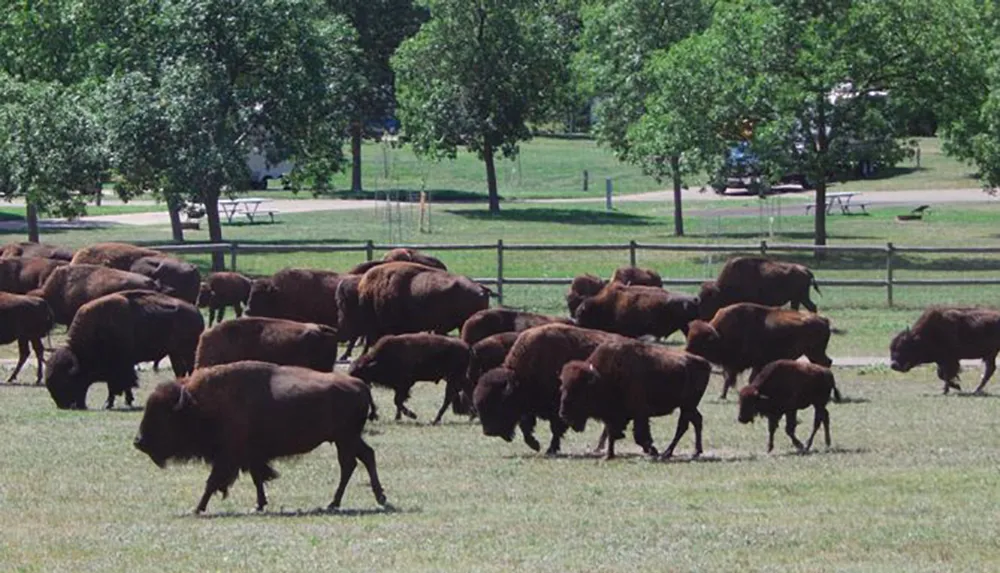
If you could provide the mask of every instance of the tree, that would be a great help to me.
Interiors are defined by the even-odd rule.
[[[295,181],[309,180],[321,188],[343,163],[342,145],[349,121],[348,104],[360,85],[353,33],[348,24],[317,0],[273,0],[265,2],[163,0],[152,22],[158,40],[131,65],[122,64],[108,82],[105,116],[115,147],[115,164],[129,185],[158,185],[169,203],[183,199],[204,203],[211,242],[223,240],[217,202],[222,194],[248,188],[249,175],[245,159],[254,148],[265,151],[269,161],[295,160]],[[213,267],[222,268],[222,255],[213,255]]]
[[[683,92],[688,88],[672,72],[670,63],[653,64],[654,57],[662,60],[673,45],[707,26],[711,6],[699,0],[616,0],[609,2],[593,0],[585,3],[582,12],[583,30],[574,67],[585,89],[596,101],[597,122],[595,131],[600,141],[611,149],[622,160],[642,165],[646,172],[659,178],[670,175],[674,184],[675,234],[683,235],[681,192],[683,176],[696,167],[693,156],[681,160],[685,152],[703,150],[706,140],[674,120],[697,119],[687,117],[672,107],[692,98]],[[692,66],[686,77],[692,77],[698,71]],[[649,110],[648,105],[655,105],[656,111]]]
[[[550,1],[538,0],[429,0],[431,18],[417,34],[403,43],[392,61],[397,77],[399,112],[405,133],[417,153],[438,158],[455,157],[460,146],[476,154],[485,162],[490,213],[500,212],[494,158],[498,151],[505,157],[516,157],[519,142],[529,139],[531,134],[526,123],[541,116],[547,107],[557,72],[564,63],[550,46],[558,45],[557,28],[552,18]]]
[[[395,77],[389,61],[403,40],[415,34],[428,16],[426,9],[414,6],[413,0],[328,0],[328,4],[336,13],[344,15],[357,31],[358,45],[362,60],[361,68],[365,82],[364,87],[352,101],[351,141],[352,161],[352,192],[362,193],[362,140],[365,125],[369,120],[382,121],[395,110]]]

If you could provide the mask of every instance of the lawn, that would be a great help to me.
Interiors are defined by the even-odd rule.
[[[226,500],[214,496],[205,517],[191,515],[209,470],[199,463],[159,469],[130,445],[142,414],[138,411],[58,412],[43,388],[3,385],[0,453],[5,473],[0,488],[0,547],[5,571],[250,571],[625,571],[993,571],[1000,546],[995,533],[1000,525],[996,397],[939,396],[940,386],[927,367],[904,375],[881,369],[835,369],[839,386],[850,402],[830,405],[833,445],[828,451],[819,439],[812,455],[798,456],[780,430],[773,455],[765,454],[766,424],[738,425],[735,402],[715,399],[722,381],[715,377],[702,404],[706,454],[692,463],[693,436],[682,439],[674,463],[655,463],[643,458],[630,438],[620,443],[621,458],[608,462],[588,454],[600,431],[596,422],[564,441],[564,455],[553,459],[530,451],[519,439],[510,444],[481,435],[479,427],[448,414],[442,427],[425,426],[441,399],[441,385],[419,384],[410,403],[420,420],[398,423],[385,419],[369,424],[366,439],[376,450],[380,474],[395,512],[378,510],[363,471],[355,472],[340,514],[318,512],[331,500],[337,477],[335,449],[330,446],[276,466],[282,476],[267,487],[271,504],[266,514],[253,513],[254,490],[248,477],[240,477]],[[652,433],[661,447],[672,435],[675,417],[655,419]],[[164,375],[142,374],[140,402]],[[804,410],[798,435],[807,438],[812,414]],[[392,396],[377,388],[375,398],[386,413]],[[104,386],[98,385],[89,399],[93,407],[104,399]],[[549,437],[543,424],[538,437]]]

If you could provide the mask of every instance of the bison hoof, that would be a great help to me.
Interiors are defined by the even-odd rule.
[[[377,494],[376,495],[376,500],[378,504],[382,506],[386,506],[388,505],[387,498],[384,493],[379,493]]]
[[[339,503],[335,502],[331,502],[327,507],[326,510],[329,511],[338,511],[340,506],[339,507]]]
[[[537,439],[532,436],[525,436],[524,440],[526,444],[533,450],[537,452],[540,451],[540,444]]]

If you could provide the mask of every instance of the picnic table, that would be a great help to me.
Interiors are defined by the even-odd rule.
[[[274,215],[279,211],[272,209],[267,209],[260,211],[261,204],[270,201],[269,199],[250,197],[244,198],[218,200],[219,208],[226,217],[228,223],[232,223],[232,218],[238,214],[245,215],[252,224],[256,216],[260,213],[266,213],[270,218],[272,223],[274,220]]]
[[[853,208],[855,213],[860,209],[862,213],[867,214],[867,203],[852,201],[854,197],[862,194],[859,192],[836,192],[836,193],[826,193],[826,214],[832,214],[835,207],[839,208],[842,214],[851,214]],[[808,204],[805,208],[807,215],[814,206],[814,204]]]

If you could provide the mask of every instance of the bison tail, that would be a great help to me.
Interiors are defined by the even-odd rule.
[[[809,270],[809,277],[811,286],[815,290],[817,294],[822,295],[822,293],[817,282],[813,273]]]
[[[839,403],[843,402],[843,398],[841,394],[835,385],[834,385],[832,390],[834,402]]]
[[[370,404],[370,410],[367,419],[370,421],[374,421],[378,420],[377,407],[373,399]]]
[[[849,332],[848,331],[843,329],[832,327],[831,326],[830,333],[836,335],[845,335]]]

